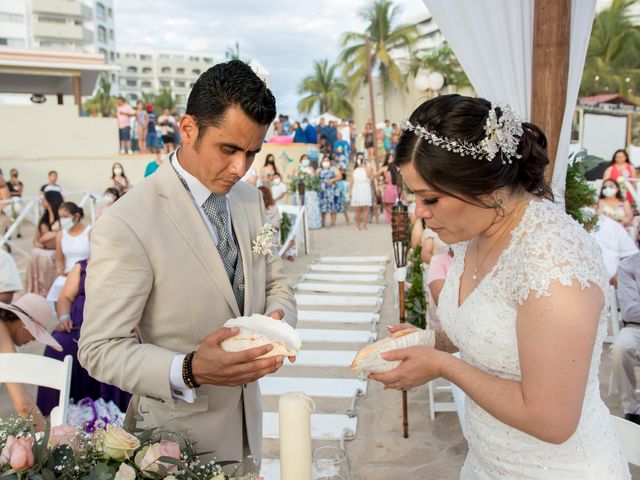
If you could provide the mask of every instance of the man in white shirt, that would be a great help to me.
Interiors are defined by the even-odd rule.
[[[18,270],[12,256],[3,250],[0,250],[0,302],[8,304],[12,302],[15,293],[22,290],[22,284]]]
[[[597,227],[592,233],[592,235],[600,246],[602,251],[605,266],[610,283],[615,286],[616,284],[616,273],[621,260],[638,252],[638,248],[633,241],[627,232],[619,223],[604,215],[600,215],[598,220]]]
[[[275,174],[272,178],[271,185],[271,193],[276,205],[284,205],[286,202],[286,196],[288,189],[287,185],[282,181],[279,174]]]

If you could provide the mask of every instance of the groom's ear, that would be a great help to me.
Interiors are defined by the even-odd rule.
[[[180,134],[182,142],[193,147],[197,147],[198,133],[199,129],[198,128],[196,119],[192,115],[186,114],[181,117],[179,125]]]

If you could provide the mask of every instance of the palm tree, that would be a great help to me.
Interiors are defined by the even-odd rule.
[[[160,88],[158,95],[155,98],[155,108],[156,112],[162,112],[163,108],[167,108],[171,111],[173,111],[175,104],[175,98],[170,87]]]
[[[111,96],[111,84],[109,81],[108,75],[103,73],[100,77],[97,91],[93,97],[84,102],[84,109],[88,111],[92,111],[99,114],[104,117],[111,117],[116,110],[117,106],[115,97]]]
[[[627,96],[638,95],[637,87],[640,83],[640,27],[633,24],[630,18],[630,7],[636,2],[632,0],[613,0],[610,7],[600,12],[595,18],[589,43],[581,87],[581,95],[589,95],[607,92],[618,93]]]
[[[227,47],[226,51],[225,52],[225,58],[230,61],[233,60],[240,60],[240,55],[239,44],[236,40],[234,47]]]
[[[359,12],[359,16],[368,23],[363,33],[357,32],[345,32],[342,37],[341,42],[343,49],[338,60],[342,63],[348,81],[349,91],[353,94],[361,84],[367,81],[366,39],[369,38],[371,49],[371,65],[373,72],[378,73],[381,79],[385,90],[393,83],[399,89],[404,86],[404,79],[398,66],[392,57],[391,50],[397,48],[411,48],[418,36],[418,31],[415,25],[396,24],[401,11],[400,6],[394,6],[391,0],[375,0]]]
[[[337,77],[336,72],[337,64],[330,65],[327,59],[314,62],[314,74],[303,79],[298,89],[299,94],[307,95],[298,102],[298,110],[303,113],[309,113],[317,106],[321,113],[330,112],[339,117],[344,118],[350,117],[352,113],[352,108],[346,97],[347,90],[347,86],[343,80]]]
[[[425,54],[412,54],[411,57],[408,74],[414,77],[418,74],[419,70],[424,69],[441,73],[445,79],[445,84],[454,85],[458,87],[465,87],[472,86],[467,76],[449,45],[445,42],[440,48]]]

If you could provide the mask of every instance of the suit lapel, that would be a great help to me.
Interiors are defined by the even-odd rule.
[[[198,210],[187,191],[181,183],[172,166],[167,161],[158,169],[158,192],[161,198],[161,208],[173,223],[186,243],[205,268],[214,283],[218,288],[236,316],[240,316],[237,302],[218,251]]]
[[[244,304],[243,309],[245,315],[249,313],[250,295],[251,289],[247,287],[251,283],[252,263],[252,241],[249,226],[249,220],[247,216],[246,211],[241,199],[232,189],[228,196],[233,229],[237,242],[241,254],[245,288],[244,293]]]

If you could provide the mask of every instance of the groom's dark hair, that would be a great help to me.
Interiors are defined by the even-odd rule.
[[[189,95],[187,104],[186,113],[194,118],[199,129],[196,145],[198,145],[208,126],[219,126],[226,111],[231,106],[238,107],[250,118],[257,123],[263,125],[268,125],[274,120],[276,113],[276,103],[275,98],[262,79],[257,76],[250,66],[239,60],[233,60],[228,62],[215,65],[202,74],[195,83]]]

